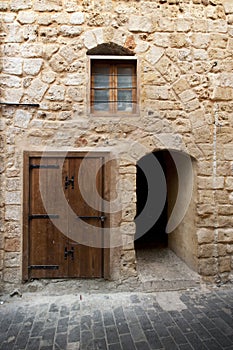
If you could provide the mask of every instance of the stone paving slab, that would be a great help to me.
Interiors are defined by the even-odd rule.
[[[165,350],[176,350],[209,349],[214,350],[224,349],[228,350],[233,349],[233,289],[205,290],[195,290],[160,293],[102,293],[96,294],[92,293],[51,296],[34,293],[27,293],[20,297],[2,297],[3,302],[0,306],[0,349],[53,350],[65,349],[70,350],[148,350],[152,349]]]

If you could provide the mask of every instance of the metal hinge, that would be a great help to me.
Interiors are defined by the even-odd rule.
[[[106,218],[106,216],[77,216],[77,218],[82,219],[96,219],[102,221],[100,222],[104,222]]]
[[[38,168],[45,169],[59,169],[59,165],[50,165],[34,164],[30,164],[29,168],[32,169],[40,169]]]
[[[29,268],[27,269],[42,270],[40,269],[45,270],[57,270],[59,269],[59,265],[31,265],[27,267]]]
[[[40,107],[40,105],[36,103],[20,103],[4,102],[0,102],[0,105],[8,106],[21,107]]]
[[[59,215],[55,214],[32,214],[34,215],[29,215],[29,220],[36,219],[54,219],[59,218]]]

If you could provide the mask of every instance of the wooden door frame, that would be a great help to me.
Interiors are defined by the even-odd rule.
[[[30,198],[30,171],[29,167],[31,158],[41,158],[45,153],[43,152],[31,151],[24,151],[23,176],[23,240],[22,263],[22,280],[26,282],[29,278],[29,272],[28,268],[29,264],[29,220]],[[72,158],[103,158],[104,162],[103,177],[103,199],[110,202],[111,170],[111,161],[108,161],[110,152],[97,152],[93,151],[89,152],[75,151],[70,151],[66,153],[61,151],[50,151],[46,153],[46,157],[59,157]],[[104,279],[110,279],[110,248],[103,248],[103,275]],[[105,214],[106,218],[105,222],[107,227],[110,227],[111,223],[110,218],[110,214]]]

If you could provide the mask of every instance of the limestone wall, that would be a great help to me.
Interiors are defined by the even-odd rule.
[[[40,108],[1,106],[1,161],[0,165],[2,201],[0,205],[1,225],[0,248],[0,270],[2,280],[9,282],[21,280],[22,249],[22,219],[23,151],[42,150],[46,147],[53,150],[96,150],[100,148],[113,153],[117,150],[118,176],[116,186],[125,206],[120,219],[123,247],[118,253],[113,253],[114,265],[117,269],[113,276],[124,278],[136,275],[133,241],[135,229],[133,220],[136,212],[135,177],[135,164],[142,155],[160,149],[171,149],[182,150],[196,159],[197,167],[197,188],[195,214],[196,236],[198,243],[198,272],[208,281],[226,281],[232,278],[233,264],[233,139],[233,58],[233,2],[229,0],[160,0],[148,1],[82,0],[1,0],[0,4],[1,18],[1,101],[16,103],[39,103]],[[139,116],[132,118],[96,118],[88,115],[88,95],[87,84],[89,73],[87,51],[101,44],[110,42],[129,49],[138,57],[138,84],[140,88]],[[127,152],[132,153],[133,157],[129,159]],[[134,140],[140,147],[135,147]]]

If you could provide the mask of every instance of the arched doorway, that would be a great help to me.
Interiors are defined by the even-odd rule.
[[[192,278],[192,274],[188,266],[197,271],[197,243],[195,225],[195,195],[196,191],[194,178],[195,176],[194,161],[186,153],[170,150],[162,150],[145,155],[137,163],[136,191],[137,195],[137,214],[135,218],[136,225],[135,244],[138,272],[142,271],[148,279],[151,273],[156,278],[166,279],[166,276],[171,276],[175,279]],[[196,273],[193,278],[196,279]],[[171,273],[167,270],[171,269]]]

